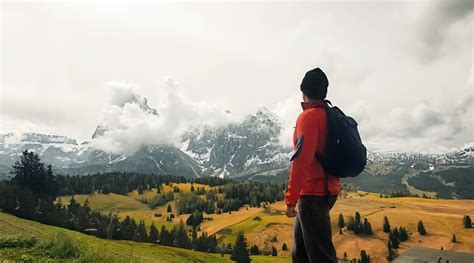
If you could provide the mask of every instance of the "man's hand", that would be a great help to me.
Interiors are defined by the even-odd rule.
[[[287,206],[286,207],[286,216],[290,218],[294,217],[298,214],[297,213],[295,209],[295,207]]]

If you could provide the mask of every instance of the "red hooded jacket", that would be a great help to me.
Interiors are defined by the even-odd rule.
[[[302,103],[303,111],[299,116],[297,120],[293,136],[294,150],[294,155],[292,159],[288,184],[288,189],[285,199],[287,206],[295,206],[298,200],[301,195],[325,196],[325,172],[319,161],[315,158],[317,153],[325,154],[326,140],[328,131],[326,110],[324,109],[326,101],[321,100],[308,103]],[[328,190],[330,195],[338,195],[340,188],[339,178],[328,175]]]

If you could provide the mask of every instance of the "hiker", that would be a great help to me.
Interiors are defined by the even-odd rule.
[[[332,240],[332,235],[329,211],[335,204],[340,188],[339,178],[326,174],[320,162],[315,156],[325,154],[328,132],[327,113],[325,108],[327,102],[325,101],[328,85],[328,79],[321,69],[317,68],[307,72],[304,77],[300,86],[302,93],[303,100],[302,104],[303,112],[298,116],[293,136],[294,153],[291,159],[291,166],[287,192],[285,197],[286,207],[286,216],[291,217],[296,217],[294,227],[294,237],[292,255],[293,262],[323,262],[337,262],[336,252]]]

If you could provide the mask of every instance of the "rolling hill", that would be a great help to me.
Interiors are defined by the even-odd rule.
[[[74,231],[42,224],[32,221],[21,219],[11,215],[0,212],[0,259],[7,260],[41,262],[57,262],[55,261],[68,262],[232,262],[227,254],[223,257],[218,254],[212,254],[177,248],[129,241],[117,241],[101,239]],[[252,256],[252,262],[289,262],[284,258],[278,258],[262,256]],[[35,239],[35,244],[25,244],[27,240]],[[8,248],[5,246],[14,243],[17,247]],[[52,240],[55,245],[50,245]]]
[[[464,229],[462,225],[462,219],[464,215],[474,215],[474,201],[468,200],[449,200],[408,197],[396,198],[382,198],[377,194],[372,194],[361,192],[355,193],[351,192],[340,198],[331,212],[333,229],[333,237],[339,257],[343,257],[345,251],[349,258],[358,258],[361,249],[365,249],[375,262],[383,262],[387,253],[386,247],[389,235],[382,231],[383,217],[388,216],[391,225],[397,227],[402,226],[408,229],[409,235],[409,240],[401,245],[397,252],[401,254],[407,249],[414,247],[425,247],[472,253],[474,252],[474,229]],[[250,245],[256,244],[263,253],[270,253],[272,247],[277,248],[279,257],[287,258],[290,254],[292,243],[292,233],[293,219],[287,218],[284,214],[284,202],[278,202],[260,208],[256,207],[245,207],[231,213],[205,215],[213,219],[201,223],[201,230],[213,234],[217,234],[218,240],[225,243],[233,243],[238,232],[244,231]],[[142,207],[140,202],[136,201],[138,195],[135,191],[126,196],[108,195],[78,195],[75,199],[83,202],[88,199],[92,208],[101,211],[109,211],[116,208],[116,202],[127,204],[127,209],[119,213],[119,217],[130,216],[138,220],[145,220],[149,226],[152,222],[158,225],[173,226],[160,217],[155,217],[154,213],[165,213],[167,204],[156,208],[152,210]],[[341,235],[338,231],[337,220],[339,213],[344,215],[346,222],[357,210],[363,218],[367,218],[372,225],[374,235],[366,237],[356,235],[344,228]],[[422,236],[417,233],[417,222],[422,219],[429,235]],[[173,219],[173,223],[178,223],[181,219],[185,220],[190,215],[180,215]],[[460,243],[452,243],[451,238],[454,233]],[[289,251],[282,251],[283,242],[289,247]],[[144,192],[144,196],[151,194],[154,190]],[[174,201],[170,203],[174,212]],[[189,188],[182,184],[180,188]]]

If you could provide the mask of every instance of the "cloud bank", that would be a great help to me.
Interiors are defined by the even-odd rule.
[[[420,27],[421,41],[418,51],[422,61],[429,62],[443,56],[448,52],[452,52],[457,45],[461,45],[462,42],[472,42],[472,30],[474,7],[474,2],[471,0],[439,0],[432,6],[425,17]],[[471,32],[471,34],[466,34],[466,31]],[[462,41],[466,39],[468,41]]]
[[[101,115],[101,120],[98,130],[102,129],[101,135],[91,141],[92,146],[108,152],[123,153],[134,152],[143,145],[168,144],[179,143],[183,133],[198,127],[223,125],[238,120],[231,113],[216,105],[204,102],[194,102],[182,93],[177,83],[170,78],[165,80],[164,86],[160,91],[161,102],[156,109],[148,105],[147,99],[140,95],[137,88],[132,84],[121,82],[110,82],[106,84],[107,94],[107,102]]]
[[[386,111],[372,101],[362,99],[341,105],[334,101],[346,114],[355,118],[358,123],[359,131],[364,142],[369,150],[415,151],[424,152],[443,152],[461,146],[466,141],[456,141],[470,133],[470,141],[474,140],[472,133],[473,129],[472,124],[474,104],[473,81],[474,71],[471,70],[470,78],[467,83],[463,92],[458,94],[457,98],[453,101],[446,98],[437,103],[419,99],[410,107],[399,106]],[[294,95],[276,104],[271,110],[287,121],[280,136],[280,142],[286,146],[292,146],[292,136],[296,119],[302,110],[300,104],[299,94],[295,93]]]

